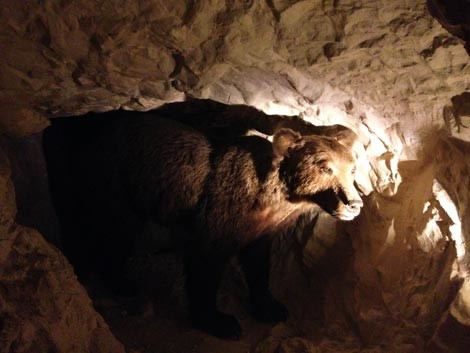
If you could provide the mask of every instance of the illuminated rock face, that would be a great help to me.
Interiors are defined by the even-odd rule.
[[[41,131],[47,124],[47,117],[79,114],[92,110],[101,111],[119,108],[144,110],[187,97],[209,98],[226,103],[249,104],[270,113],[302,115],[315,124],[343,124],[355,130],[361,138],[358,183],[366,198],[366,208],[356,222],[344,224],[333,237],[330,232],[339,226],[321,218],[313,228],[320,235],[301,242],[303,266],[311,273],[320,262],[329,275],[322,288],[326,297],[323,308],[325,324],[332,338],[323,342],[325,350],[339,351],[333,337],[352,337],[347,344],[384,344],[403,352],[429,347],[437,351],[453,344],[446,337],[455,320],[462,327],[469,324],[470,308],[467,282],[453,303],[459,283],[467,274],[470,222],[468,189],[470,172],[468,163],[470,66],[467,52],[461,40],[446,31],[468,41],[468,18],[459,14],[459,6],[446,8],[443,1],[428,0],[432,12],[446,28],[430,15],[426,1],[305,1],[285,0],[261,1],[81,1],[69,2],[43,1],[7,1],[0,10],[0,131],[17,139]],[[13,191],[5,162],[1,181],[9,207],[3,209],[6,239],[23,239],[18,232],[38,239],[31,243],[59,262],[64,260],[43,242],[37,233],[12,226],[15,215]],[[288,352],[300,347],[313,350],[309,343],[296,338],[283,342],[274,331],[271,341],[260,348],[267,352],[277,349]],[[338,242],[350,248],[342,264],[331,264],[322,256]],[[87,342],[100,319],[94,316],[87,300],[79,301],[94,323],[82,337]],[[306,305],[291,303],[295,312],[309,314],[309,292],[301,298]],[[294,270],[298,260],[287,254],[286,260]],[[10,251],[2,246],[0,261],[6,261]],[[314,279],[298,276],[299,286]],[[288,294],[278,287],[278,294],[288,299]]]

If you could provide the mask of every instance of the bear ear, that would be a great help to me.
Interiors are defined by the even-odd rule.
[[[358,137],[356,133],[349,129],[345,128],[344,130],[339,131],[335,134],[331,137],[333,137],[341,144],[347,148],[351,149],[358,140]]]
[[[287,128],[283,128],[276,132],[273,138],[273,150],[275,157],[281,159],[285,157],[288,153],[290,148],[296,147],[300,147],[304,145],[304,140],[299,133]]]

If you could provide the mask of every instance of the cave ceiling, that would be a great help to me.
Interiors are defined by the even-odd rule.
[[[465,127],[467,118],[451,100],[469,90],[470,67],[463,40],[450,33],[429,13],[427,1],[193,1],[159,2],[142,0],[132,2],[113,0],[98,2],[85,0],[80,2],[60,1],[3,2],[1,11],[0,106],[4,119],[20,124],[23,114],[31,129],[36,118],[39,130],[42,123],[36,113],[51,117],[114,109],[149,110],[167,102],[183,100],[188,97],[209,98],[226,103],[251,105],[270,113],[292,114],[303,113],[315,123],[326,124],[340,122],[358,129],[361,122],[370,128],[384,131],[398,125],[407,145],[415,145],[417,132],[424,127],[444,128],[460,138],[468,139]],[[463,24],[456,30],[455,19],[440,11],[440,17],[450,18],[455,32],[466,40]],[[437,0],[433,8],[443,7]]]

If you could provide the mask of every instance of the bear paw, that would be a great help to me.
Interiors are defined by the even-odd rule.
[[[252,314],[255,319],[261,322],[265,322],[274,323],[282,321],[286,321],[288,317],[288,311],[286,307],[281,303],[276,300],[268,291],[267,293],[252,299]]]
[[[219,312],[220,311],[216,311],[212,313],[203,313],[196,315],[191,315],[191,320],[195,328],[196,328],[209,334],[223,339],[227,339],[238,340],[241,334],[241,327],[237,319],[233,316]]]

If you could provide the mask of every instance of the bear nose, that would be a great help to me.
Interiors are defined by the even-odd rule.
[[[346,205],[352,209],[359,209],[363,207],[363,201],[359,199],[360,200],[353,200],[349,201],[348,205]]]

